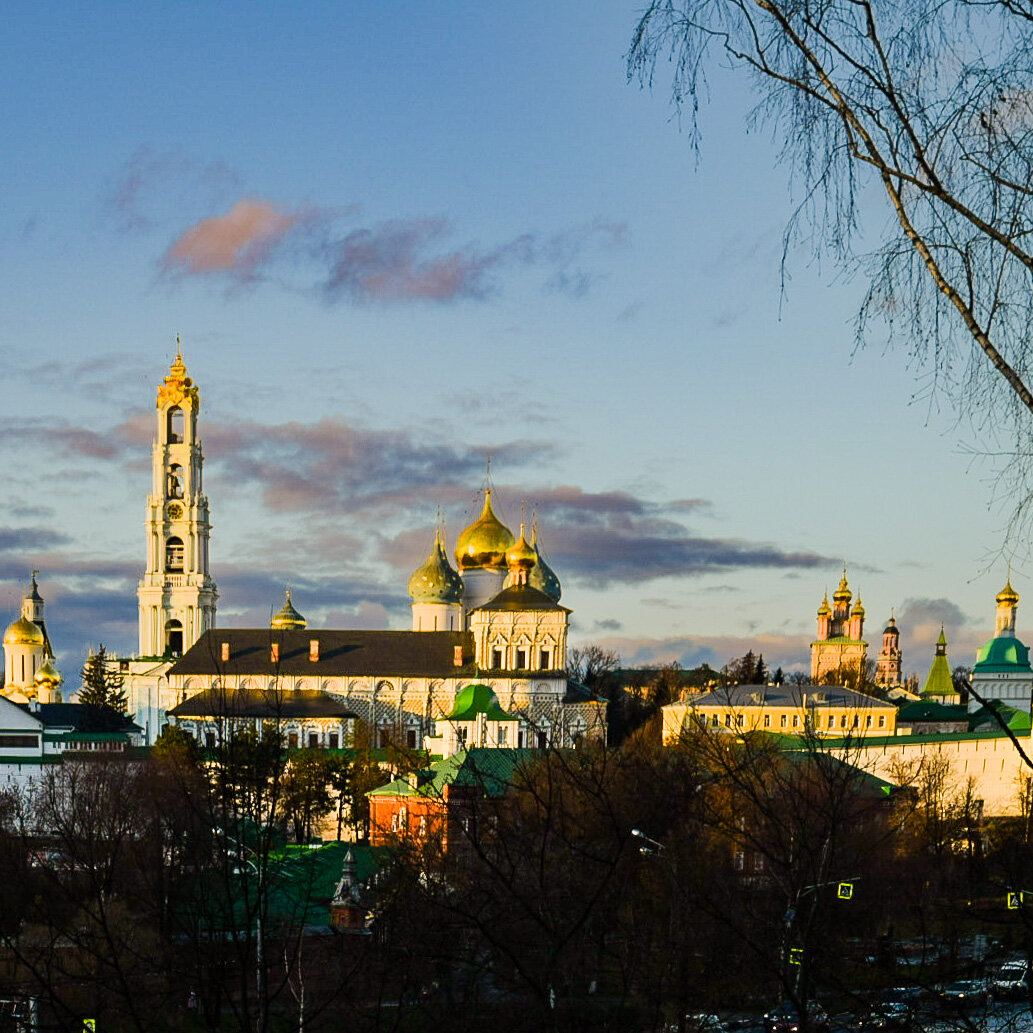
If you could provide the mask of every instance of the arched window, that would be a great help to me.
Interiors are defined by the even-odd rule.
[[[184,439],[184,414],[181,408],[175,406],[169,409],[167,416],[167,437],[168,443],[173,444],[182,443]]]
[[[173,655],[181,655],[183,648],[183,631],[181,622],[176,619],[170,619],[165,626],[165,633],[166,653]]]
[[[181,538],[177,536],[172,536],[166,540],[165,561],[165,568],[167,572],[182,572],[184,568],[184,544]]]
[[[171,499],[179,499],[183,498],[183,467],[179,464],[172,464],[169,468],[167,479],[167,496]]]

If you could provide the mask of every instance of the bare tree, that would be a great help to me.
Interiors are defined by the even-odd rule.
[[[785,252],[801,237],[830,254],[848,271],[862,270],[871,283],[857,322],[859,343],[873,330],[903,342],[912,365],[928,373],[931,392],[945,390],[967,417],[1009,456],[1002,484],[1018,494],[1012,530],[1028,515],[1031,456],[1027,443],[1033,396],[1029,386],[1033,347],[1033,309],[1028,302],[1033,276],[1033,92],[1033,8],[1027,0],[952,0],[936,4],[915,0],[652,0],[637,25],[629,52],[629,75],[651,84],[660,67],[672,69],[674,104],[688,115],[694,145],[699,141],[697,114],[713,61],[723,59],[751,74],[760,98],[755,115],[773,125],[783,160],[803,194],[786,231]],[[884,196],[892,219],[882,222],[871,208],[872,187]]]

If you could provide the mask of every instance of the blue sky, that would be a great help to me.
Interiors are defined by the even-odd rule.
[[[0,46],[0,82],[5,98],[0,181],[0,318],[5,368],[0,449],[0,600],[13,616],[26,572],[40,566],[51,630],[68,673],[91,642],[132,650],[154,392],[182,334],[185,359],[202,389],[207,488],[215,524],[212,553],[222,624],[264,622],[287,580],[313,625],[407,626],[406,578],[430,545],[437,507],[445,509],[450,542],[473,513],[489,453],[502,514],[515,528],[523,502],[539,511],[544,545],[575,614],[574,640],[612,645],[630,662],[724,660],[752,646],[787,666],[804,664],[819,599],[846,560],[866,603],[873,642],[893,606],[904,629],[905,668],[926,672],[941,619],[960,663],[988,633],[1007,562],[999,556],[1007,510],[990,507],[994,469],[966,451],[981,444],[897,352],[854,351],[853,319],[862,290],[800,248],[790,254],[782,292],[781,235],[793,198],[767,133],[746,130],[750,100],[744,81],[716,73],[698,161],[671,112],[661,80],[652,93],[626,82],[624,58],[638,8],[627,4],[415,4],[25,5],[8,19]]]

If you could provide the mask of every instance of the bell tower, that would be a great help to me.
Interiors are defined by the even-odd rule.
[[[156,395],[156,432],[152,452],[152,489],[148,497],[145,523],[147,540],[146,569],[138,588],[139,616],[139,652],[141,657],[178,656],[215,624],[217,589],[209,574],[209,511],[202,480],[203,454],[197,435],[197,419],[200,402],[198,389],[189,376],[179,350]]]

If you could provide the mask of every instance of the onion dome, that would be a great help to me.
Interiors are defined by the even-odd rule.
[[[852,598],[852,594],[848,587],[845,568],[844,573],[839,586],[833,595],[833,602],[849,604]]]
[[[856,602],[852,608],[851,615],[854,616],[864,617],[866,612],[863,606],[860,595],[858,594]]]
[[[829,603],[827,590],[817,611],[817,616],[822,617],[828,617],[831,613],[831,609]]]
[[[41,686],[45,685],[52,689],[56,689],[64,680],[48,657],[37,671],[33,681],[37,686]]]
[[[899,630],[896,624],[895,617],[891,616],[888,621],[883,633],[884,635],[888,634],[899,635]]]
[[[1010,575],[1005,586],[996,597],[997,605],[1006,604],[1017,605],[1020,599],[1019,595],[1010,584]]]
[[[271,618],[270,627],[274,629],[288,630],[295,629],[306,629],[307,621],[294,607],[291,600],[291,590],[286,588],[284,606]]]
[[[505,568],[506,560],[506,553],[514,543],[512,532],[495,516],[491,503],[491,488],[485,490],[484,506],[481,515],[459,535],[456,547],[456,561],[461,570],[477,568]]]
[[[3,646],[17,646],[21,645],[38,646],[43,646],[45,641],[42,630],[33,622],[21,617],[8,626],[3,638]]]
[[[532,531],[531,546],[534,550],[537,560],[529,575],[529,584],[545,594],[554,602],[558,603],[561,597],[562,591],[560,582],[557,576],[542,556],[537,540],[537,527],[533,526]]]
[[[525,525],[521,523],[519,539],[506,553],[506,564],[509,569],[516,568],[529,571],[537,562],[537,553],[527,541],[525,535]]]
[[[440,529],[436,532],[434,544],[428,557],[414,572],[408,581],[408,592],[414,603],[458,603],[462,600],[463,584],[459,575],[449,562],[445,550],[442,535]]]

